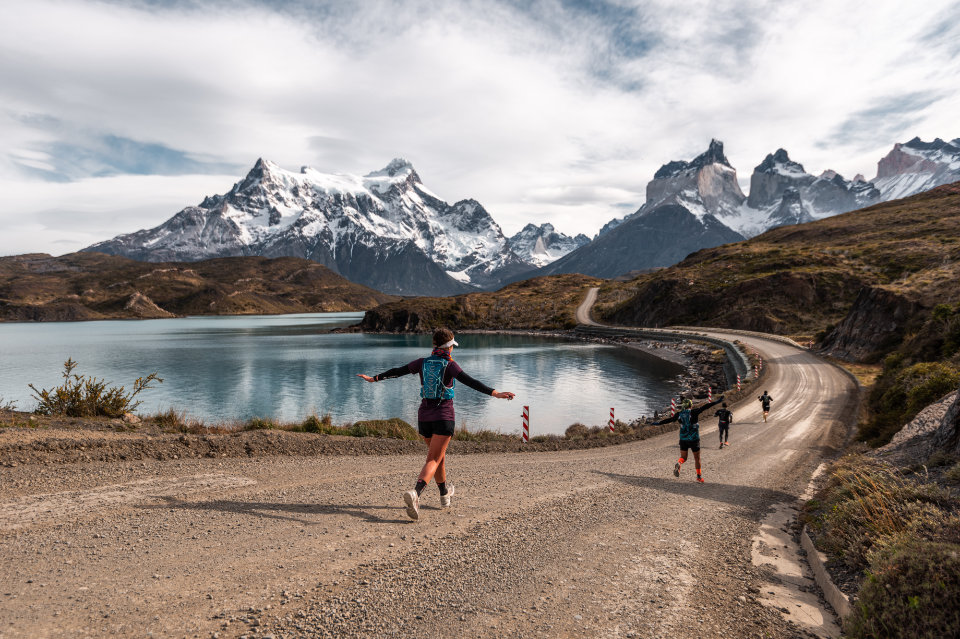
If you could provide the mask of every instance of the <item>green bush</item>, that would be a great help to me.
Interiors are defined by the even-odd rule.
[[[344,434],[356,437],[369,437],[401,439],[414,441],[421,439],[419,433],[408,423],[398,418],[391,418],[386,420],[370,420],[357,422],[349,426]]]
[[[312,415],[305,419],[298,430],[304,432],[320,434],[336,434],[340,432],[338,428],[332,424],[332,416],[326,413],[323,417]]]
[[[879,558],[868,574],[853,611],[846,621],[844,629],[847,635],[859,639],[937,639],[960,636],[960,545],[948,543],[915,541],[889,551],[885,556]]]
[[[960,463],[957,463],[945,473],[944,477],[949,481],[955,483],[960,483]]]
[[[176,432],[188,432],[188,422],[185,411],[180,411],[170,408],[153,416],[153,420],[156,425],[164,430]]]
[[[245,430],[263,430],[278,429],[279,425],[276,421],[270,418],[252,417],[245,426]]]
[[[36,414],[76,417],[91,417],[104,416],[112,418],[122,417],[126,413],[133,411],[142,403],[133,399],[141,392],[149,388],[151,382],[163,383],[156,372],[136,379],[131,392],[127,393],[123,386],[113,387],[103,380],[72,373],[78,364],[69,357],[64,364],[63,381],[61,386],[50,389],[38,389],[32,384],[28,384],[38,401]]]
[[[870,400],[874,413],[872,418],[860,427],[858,438],[874,447],[887,443],[899,429],[925,407],[957,388],[960,383],[960,370],[950,363],[938,362],[923,362],[901,369],[885,370],[884,374],[878,379],[870,395]]]
[[[871,562],[871,553],[875,553],[910,538],[931,538],[948,518],[948,511],[952,508],[950,492],[932,483],[923,483],[906,479],[894,468],[858,455],[850,455],[837,462],[832,469],[825,484],[812,501],[806,503],[804,520],[818,532],[818,547],[841,560],[847,566],[855,570],[865,570]]]

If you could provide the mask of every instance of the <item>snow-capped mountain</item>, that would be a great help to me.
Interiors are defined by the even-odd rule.
[[[696,250],[741,240],[745,237],[725,224],[721,218],[737,215],[746,199],[737,183],[736,172],[724,155],[722,141],[712,140],[707,150],[692,161],[672,161],[662,166],[647,185],[645,203],[634,213],[615,224],[609,223],[593,241],[542,269],[538,274],[552,274],[578,272],[599,277],[612,277],[631,271],[667,266],[675,263]]]
[[[879,161],[877,175],[872,182],[880,191],[882,201],[897,199],[925,191],[940,185],[960,180],[960,137],[948,142],[938,138],[928,144],[916,137],[905,143],[897,143],[889,153]]]
[[[144,261],[191,260],[240,255],[289,256],[312,258],[352,280],[389,293],[413,295],[453,294],[491,285],[532,267],[510,250],[500,227],[477,201],[467,199],[449,205],[426,188],[411,164],[398,158],[381,170],[361,176],[322,173],[307,167],[295,174],[261,158],[246,177],[225,194],[208,197],[198,206],[184,209],[162,225],[98,243],[84,250],[123,255]]]
[[[816,177],[806,172],[802,164],[791,160],[786,150],[781,148],[769,155],[755,168],[751,177],[749,196],[738,210],[719,216],[726,225],[748,238],[778,226],[801,223],[865,207],[880,201],[880,191],[859,175],[850,182],[834,171],[828,170]]]
[[[526,262],[537,267],[541,267],[551,263],[589,242],[590,238],[582,234],[572,237],[556,231],[553,225],[548,222],[539,226],[528,224],[519,232],[508,239],[508,247],[517,255]]]

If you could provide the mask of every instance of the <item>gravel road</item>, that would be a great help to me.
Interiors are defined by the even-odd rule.
[[[735,406],[730,448],[717,450],[715,419],[702,423],[704,484],[695,483],[692,461],[676,479],[671,472],[678,453],[675,433],[610,448],[558,452],[455,455],[448,458],[449,479],[457,486],[452,509],[440,510],[436,487],[426,489],[421,522],[412,523],[405,516],[400,492],[412,486],[424,458],[420,455],[239,458],[61,464],[55,467],[28,464],[0,470],[0,637],[124,636],[219,637],[506,637],[801,637],[807,633],[758,601],[767,575],[751,564],[751,542],[767,512],[802,493],[815,466],[844,443],[856,406],[856,386],[842,371],[806,352],[781,342],[736,336],[762,353],[769,369],[762,385],[775,397],[769,423],[764,424],[755,399]]]

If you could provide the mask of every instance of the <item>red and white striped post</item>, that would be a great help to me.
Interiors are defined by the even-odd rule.
[[[762,369],[763,365],[762,357],[758,354],[757,353],[758,362],[758,366]]]
[[[741,389],[741,378],[740,374],[737,374],[737,390],[740,391]]]
[[[755,378],[758,378],[759,376],[759,367],[756,365],[755,364],[754,370],[754,374]]]
[[[529,406],[523,406],[523,426],[522,441],[525,443],[529,442]]]
[[[675,398],[671,398],[671,416],[677,415],[676,414],[676,400]]]
[[[707,391],[707,398],[708,402],[712,401],[712,391],[711,387],[708,386]]]
[[[610,418],[608,424],[610,431],[614,431],[615,429],[614,413],[614,409],[612,406],[610,409]]]

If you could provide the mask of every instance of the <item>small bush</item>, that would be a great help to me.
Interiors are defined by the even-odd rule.
[[[947,480],[954,483],[960,483],[960,463],[957,463],[945,473],[944,477]]]
[[[385,420],[370,420],[357,422],[348,427],[344,434],[356,437],[369,437],[401,439],[414,441],[421,439],[419,433],[408,423],[398,418],[392,418]]]
[[[244,428],[244,430],[260,430],[279,429],[279,424],[274,420],[269,418],[253,417],[247,423]]]
[[[299,430],[310,433],[323,434],[335,434],[340,431],[332,423],[332,416],[326,413],[323,417],[312,415],[305,419],[300,426]]]
[[[142,403],[133,399],[141,392],[149,388],[151,382],[163,383],[156,373],[135,379],[132,392],[126,393],[124,386],[112,387],[102,380],[72,373],[78,364],[69,357],[64,364],[63,381],[61,386],[50,389],[38,389],[32,384],[28,384],[38,401],[37,414],[76,417],[91,417],[104,416],[112,418],[122,417],[126,413],[133,411]]]
[[[861,589],[857,604],[845,624],[845,633],[853,638],[935,639],[960,636],[960,545],[945,543],[915,541],[893,550],[873,567]]]
[[[16,408],[16,401],[7,401],[0,397],[0,411],[14,411]]]
[[[905,479],[894,469],[878,462],[868,460],[860,456],[852,455],[844,458],[835,465],[823,489],[817,494],[816,499],[805,506],[805,520],[820,532],[817,546],[841,560],[853,570],[865,570],[870,563],[869,555],[911,537],[917,538],[927,536],[945,521],[951,502],[949,491],[934,485]]]
[[[589,431],[588,427],[581,423],[574,423],[567,428],[565,432],[565,438],[573,440],[585,438],[588,435]]]
[[[176,432],[187,432],[188,428],[188,422],[185,411],[179,411],[171,408],[163,412],[154,415],[152,419],[157,426],[165,430]]]
[[[923,362],[901,369],[887,369],[878,380],[870,395],[870,401],[874,409],[874,414],[870,421],[860,426],[858,438],[874,447],[888,443],[895,433],[921,410],[953,390],[960,384],[960,369],[948,363],[936,362]]]

